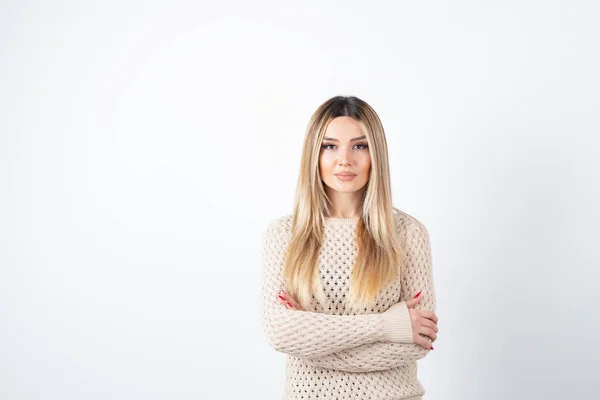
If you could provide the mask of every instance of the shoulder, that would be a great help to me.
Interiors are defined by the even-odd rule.
[[[288,215],[285,215],[269,220],[263,234],[263,257],[281,257],[287,249],[291,236],[291,230],[292,214]]]
[[[395,207],[393,208],[396,219],[397,226],[399,233],[403,234],[407,234],[410,232],[418,232],[423,234],[427,234],[427,230],[425,226],[419,219],[412,215]]]
[[[289,213],[272,219],[268,221],[265,231],[265,236],[269,237],[276,236],[287,236],[291,232],[291,228],[293,219],[293,214]]]

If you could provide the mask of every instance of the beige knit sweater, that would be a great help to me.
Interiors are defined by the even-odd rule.
[[[417,362],[431,351],[413,342],[411,321],[405,301],[422,291],[421,300],[414,308],[435,311],[435,296],[432,273],[432,258],[428,231],[416,218],[399,210],[394,213],[407,258],[406,266],[402,275],[379,293],[375,307],[359,314],[352,314],[346,309],[345,298],[349,291],[349,280],[351,269],[356,259],[355,228],[359,218],[327,218],[325,224],[325,239],[319,256],[322,284],[329,302],[323,307],[313,298],[310,311],[288,309],[277,301],[277,295],[281,289],[285,289],[282,278],[283,260],[291,234],[292,215],[281,216],[269,223],[264,236],[260,301],[263,328],[269,343],[275,350],[287,354],[284,400],[301,399],[339,400],[354,399],[366,400],[403,399],[420,400],[425,392],[417,377]]]

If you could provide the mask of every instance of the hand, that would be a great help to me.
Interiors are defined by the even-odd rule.
[[[302,310],[302,309],[299,303],[292,295],[288,294],[283,290],[281,290],[278,295],[278,301],[282,304],[289,309],[298,310]]]
[[[421,301],[419,296],[406,301],[412,324],[414,343],[418,344],[427,349],[433,349],[427,338],[430,338],[433,343],[437,338],[438,326],[437,328],[438,318],[432,311],[426,310],[416,310],[412,308]]]

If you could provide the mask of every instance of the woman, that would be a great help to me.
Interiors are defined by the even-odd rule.
[[[383,127],[377,114],[367,103],[356,97],[336,96],[323,103],[311,117],[305,138],[293,214],[283,216],[269,222],[264,238],[261,286],[261,317],[266,337],[273,348],[288,355],[286,365],[285,399],[421,399],[426,392],[418,380],[416,361],[428,355],[438,331],[432,270],[432,259],[428,232],[420,220],[392,206],[387,146]]]

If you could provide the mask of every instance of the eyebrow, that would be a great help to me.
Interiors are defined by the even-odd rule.
[[[364,134],[363,136],[357,137],[350,140],[350,142],[357,141],[363,139],[367,138],[366,137]],[[335,138],[325,137],[324,136],[323,140],[337,141],[339,140]]]

